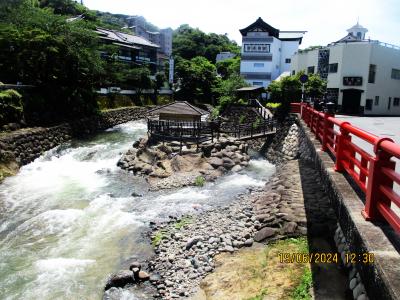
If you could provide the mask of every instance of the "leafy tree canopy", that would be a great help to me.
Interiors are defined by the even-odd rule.
[[[216,55],[223,51],[229,51],[239,55],[240,49],[234,41],[230,41],[226,35],[221,35],[213,33],[207,34],[197,28],[193,28],[186,24],[184,24],[174,31],[173,38],[173,55],[182,57],[183,58],[189,60],[195,57],[200,56],[207,58],[211,62],[215,63]]]

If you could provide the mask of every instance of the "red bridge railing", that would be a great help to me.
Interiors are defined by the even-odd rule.
[[[400,185],[400,174],[395,169],[396,162],[392,158],[400,159],[400,145],[395,143],[389,138],[379,137],[354,126],[347,122],[337,119],[333,115],[321,112],[314,109],[308,105],[299,103],[291,103],[291,113],[298,113],[322,145],[322,151],[329,151],[335,158],[335,171],[347,173],[366,195],[365,209],[361,212],[366,220],[386,220],[396,232],[400,233],[400,223],[399,210],[393,209],[392,203],[400,209],[400,196],[394,189],[394,184]],[[353,142],[351,137],[357,137],[372,145],[374,154],[370,154],[364,149]]]

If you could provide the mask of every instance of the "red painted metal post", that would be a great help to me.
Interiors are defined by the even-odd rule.
[[[393,181],[382,173],[382,168],[388,168],[394,170],[395,168],[395,162],[390,159],[391,155],[380,149],[380,143],[385,140],[392,141],[391,139],[387,138],[381,138],[375,143],[374,147],[374,151],[376,155],[370,162],[365,207],[361,213],[365,219],[369,221],[378,220],[382,220],[383,218],[379,212],[377,205],[378,202],[390,206],[391,201],[380,191],[380,186],[386,186],[392,189],[393,187]]]
[[[351,142],[351,137],[348,132],[347,132],[343,126],[344,124],[350,125],[350,123],[349,122],[345,122],[341,124],[340,129],[340,134],[337,136],[336,153],[335,171],[340,172],[344,171],[344,164],[345,156],[344,154],[347,149],[347,142]]]
[[[333,115],[326,112],[325,114],[324,112],[324,120],[323,124],[324,124],[323,128],[323,132],[322,145],[321,150],[325,152],[328,150],[327,144],[328,144],[329,133],[329,129],[333,129],[333,123],[330,123],[328,119],[329,117],[333,117]]]

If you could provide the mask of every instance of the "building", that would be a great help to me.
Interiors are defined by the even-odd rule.
[[[275,79],[282,73],[286,71],[290,71],[291,58],[298,48],[306,31],[281,31],[264,22],[260,17],[254,23],[245,28],[240,30],[242,37],[241,62],[240,69],[241,74],[250,85],[267,87],[271,81]]]
[[[343,38],[324,47],[316,47],[304,50],[299,50],[292,58],[291,70],[292,74],[302,71],[309,73],[317,73],[323,78],[327,80],[327,96],[328,100],[335,102],[339,111],[349,114],[382,115],[400,115],[400,47],[365,38],[366,29],[358,23],[346,31],[349,33]]]
[[[234,58],[236,55],[235,54],[228,51],[224,52],[221,52],[217,54],[216,58],[216,62],[222,61],[227,59]]]
[[[167,28],[158,30],[155,26],[153,26],[146,21],[144,17],[140,16],[132,16],[127,19],[128,26],[136,35],[144,38],[150,41],[159,46],[158,52],[159,62],[160,64],[168,60],[172,54],[172,41],[173,31],[171,28]]]
[[[115,58],[122,62],[129,63],[133,65],[137,65],[146,64],[150,69],[153,75],[157,70],[157,52],[160,47],[156,44],[142,37],[127,33],[114,30],[107,29],[101,28],[97,28],[96,32],[99,36],[103,44],[108,44],[118,46],[119,50],[118,54]],[[110,55],[105,51],[101,52],[102,57],[107,57]]]

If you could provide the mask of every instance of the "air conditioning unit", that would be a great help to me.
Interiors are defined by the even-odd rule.
[[[121,91],[121,88],[119,87],[109,87],[108,90],[110,93],[117,93]]]

